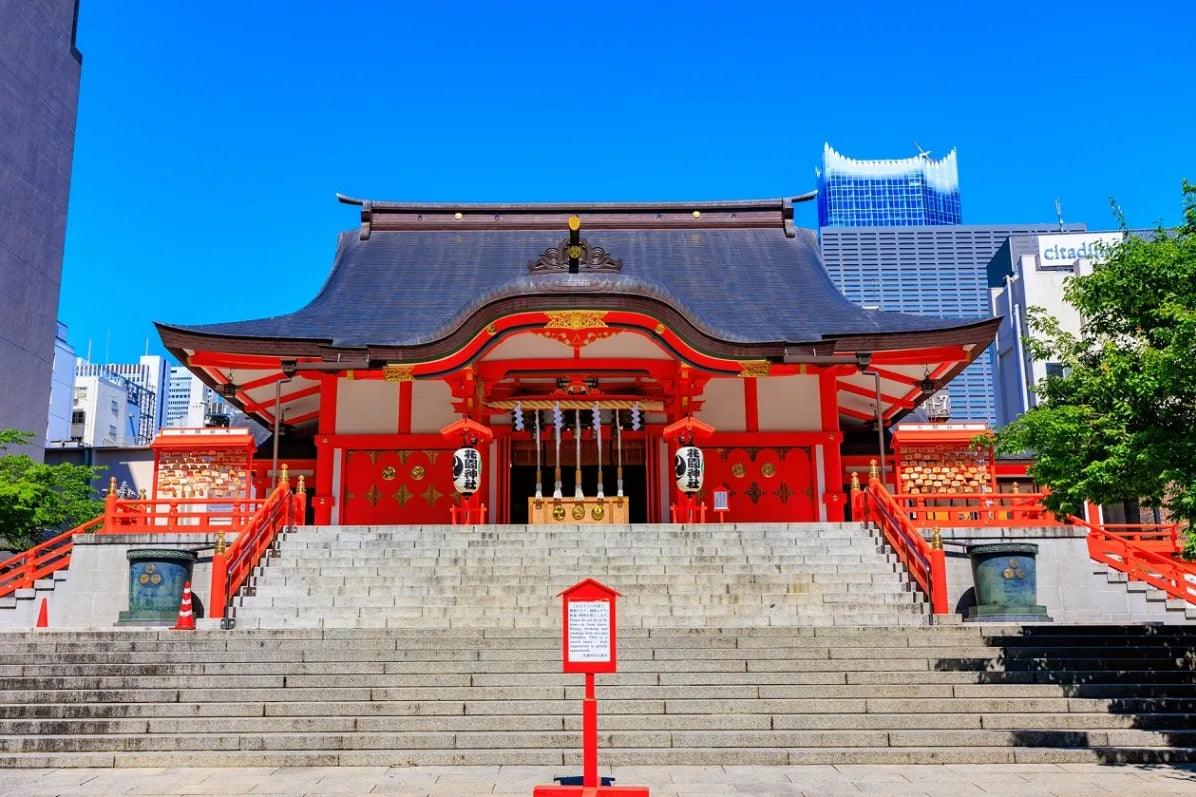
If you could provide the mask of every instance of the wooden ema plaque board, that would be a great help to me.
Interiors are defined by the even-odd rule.
[[[894,462],[899,492],[913,495],[944,493],[952,494],[993,492],[996,488],[994,455],[991,448],[979,448],[972,445],[975,438],[989,434],[988,424],[898,424],[893,433]]]
[[[570,498],[555,499],[551,498],[538,499],[528,498],[528,516],[530,524],[629,524],[629,498],[586,498],[582,499]]]
[[[154,499],[238,499],[250,497],[250,468],[254,446],[253,439],[247,430],[238,428],[186,429],[163,429],[151,444],[155,460]]]

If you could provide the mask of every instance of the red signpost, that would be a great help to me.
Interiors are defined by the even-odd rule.
[[[568,673],[583,673],[585,677],[582,732],[583,752],[582,785],[543,785],[535,787],[532,797],[649,797],[648,787],[602,785],[598,774],[597,751],[597,703],[595,691],[595,674],[600,673],[614,673],[617,668],[616,600],[620,594],[594,579],[588,578],[562,592],[562,612],[563,672]]]

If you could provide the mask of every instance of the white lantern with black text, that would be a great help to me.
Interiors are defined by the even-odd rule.
[[[703,482],[704,470],[704,459],[702,450],[695,446],[683,446],[677,450],[675,461],[676,483],[679,490],[685,493],[695,493],[701,490]]]
[[[464,447],[456,450],[453,456],[453,481],[455,489],[462,495],[468,497],[477,491],[479,487],[481,471],[481,455],[477,448]]]

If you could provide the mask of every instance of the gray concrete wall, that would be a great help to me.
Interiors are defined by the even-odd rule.
[[[10,427],[34,433],[36,444],[21,450],[39,459],[47,423],[82,56],[74,49],[75,0],[0,0],[0,428]]]
[[[1069,526],[1033,528],[954,528],[941,530],[947,556],[949,604],[953,609],[960,607],[966,592],[974,587],[966,546],[972,544],[1007,542],[1029,542],[1037,545],[1038,602],[1046,606],[1053,621],[1071,623],[1130,622],[1185,622],[1184,612],[1168,611],[1163,601],[1147,599],[1145,591],[1127,588],[1127,584],[1111,582],[1104,567],[1093,561],[1088,554],[1085,530]]]
[[[196,551],[199,555],[193,571],[192,587],[194,595],[203,603],[205,618],[210,603],[211,555],[215,540],[214,535],[196,534],[188,538],[164,534],[98,535],[82,534],[75,537],[69,569],[59,572],[53,584],[48,580],[35,590],[21,590],[15,608],[0,607],[0,628],[30,628],[35,624],[41,599],[46,598],[49,609],[50,628],[101,628],[115,625],[121,611],[128,609],[129,587],[129,571],[127,553],[130,549],[159,548]]]
[[[148,447],[50,447],[45,449],[44,460],[47,464],[69,463],[77,465],[99,466],[106,469],[92,482],[97,494],[105,494],[108,488],[110,477],[115,477],[118,485],[126,482],[134,491],[145,489],[148,496],[153,496],[153,451]]]

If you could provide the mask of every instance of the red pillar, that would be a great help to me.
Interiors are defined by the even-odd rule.
[[[833,522],[841,522],[844,518],[844,508],[846,497],[842,490],[843,474],[841,451],[843,436],[840,428],[837,395],[837,374],[831,369],[823,369],[819,374],[821,423],[822,429],[829,436],[823,447],[823,478],[826,489],[823,500],[827,508],[827,520]]]
[[[335,434],[337,406],[337,389],[339,374],[334,373],[321,376],[320,405],[316,442],[317,453],[315,487],[315,493],[312,498],[314,510],[314,521],[316,525],[331,525],[331,517],[334,500],[333,491],[333,459],[336,453],[328,436]]]
[[[597,708],[595,689],[595,674],[588,671],[585,675],[585,696],[583,702],[583,787],[596,787],[600,785],[598,773]]]

